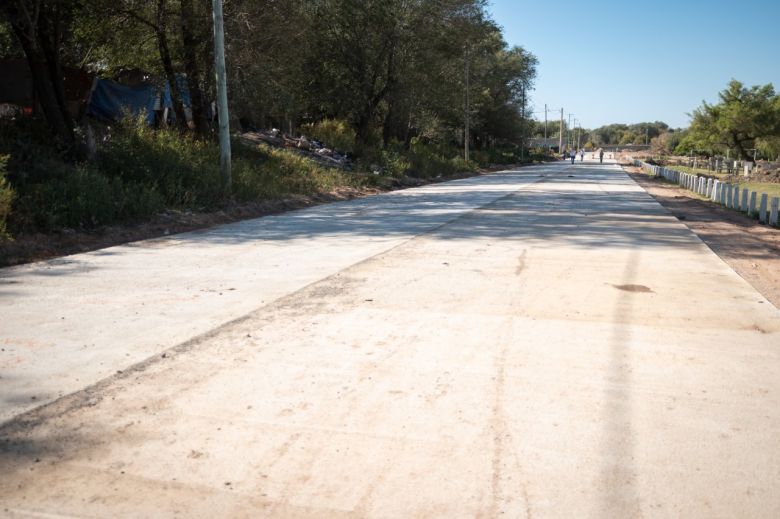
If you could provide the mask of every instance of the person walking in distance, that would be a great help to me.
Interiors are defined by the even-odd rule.
[[[584,160],[584,149],[580,149],[580,153],[579,151],[580,157],[580,161],[583,162]]]
[[[600,149],[599,153],[599,157],[600,163],[603,163],[604,152],[603,149]]]
[[[574,164],[576,156],[576,154],[575,150],[571,149],[569,152],[570,157],[571,161],[571,164]]]

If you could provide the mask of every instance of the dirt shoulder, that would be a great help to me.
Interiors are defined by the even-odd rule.
[[[493,172],[522,167],[518,165],[497,165],[471,173],[462,173],[451,176],[428,179],[405,178],[395,179],[381,186],[360,188],[342,188],[326,193],[292,196],[281,199],[245,204],[235,204],[218,211],[199,213],[176,211],[167,211],[146,222],[107,226],[92,230],[68,230],[52,233],[40,233],[18,236],[12,241],[0,242],[0,268],[96,250],[126,243],[208,228],[237,221],[282,213],[326,203],[348,200],[411,187],[488,174]]]
[[[639,168],[624,166],[624,170],[655,199],[694,232],[713,251],[775,306],[780,309],[780,231],[759,223],[743,214],[710,202],[686,190],[681,189],[677,186],[642,173]]]

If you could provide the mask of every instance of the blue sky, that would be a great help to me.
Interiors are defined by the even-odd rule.
[[[748,85],[772,83],[777,91],[780,86],[780,0],[707,1],[703,0],[652,0],[644,2],[608,0],[547,2],[543,1],[491,0],[489,8],[495,21],[504,28],[505,38],[509,44],[523,46],[539,58],[538,77],[532,99],[537,118],[543,119],[544,105],[574,113],[584,128],[592,128],[615,122],[628,123],[661,120],[673,127],[686,127],[690,121],[686,114],[706,100],[713,103],[732,77]]]

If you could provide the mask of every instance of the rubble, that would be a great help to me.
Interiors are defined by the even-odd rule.
[[[242,141],[252,144],[264,144],[274,147],[287,149],[312,160],[324,166],[347,170],[351,170],[353,165],[351,158],[345,153],[341,153],[330,148],[324,143],[307,137],[303,135],[299,137],[292,137],[275,128],[269,129],[241,133]]]

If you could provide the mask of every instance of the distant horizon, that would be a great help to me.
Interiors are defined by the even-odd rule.
[[[521,46],[539,58],[536,88],[530,95],[534,119],[544,120],[544,105],[553,110],[565,109],[564,118],[573,113],[582,127],[592,129],[611,124],[632,124],[661,121],[676,129],[689,127],[690,121],[688,115],[705,101],[713,103],[733,78],[749,86],[771,84],[777,89],[780,85],[780,68],[777,64],[780,47],[780,33],[775,26],[780,17],[780,4],[766,0],[745,0],[739,4],[740,14],[734,15],[734,4],[723,0],[713,0],[700,7],[686,3],[661,0],[646,8],[613,0],[595,0],[585,10],[579,2],[568,0],[557,3],[555,11],[536,3],[524,3],[521,7],[516,0],[490,0],[488,9],[496,23],[502,27],[507,44]],[[559,118],[559,112],[548,112],[548,120]]]

